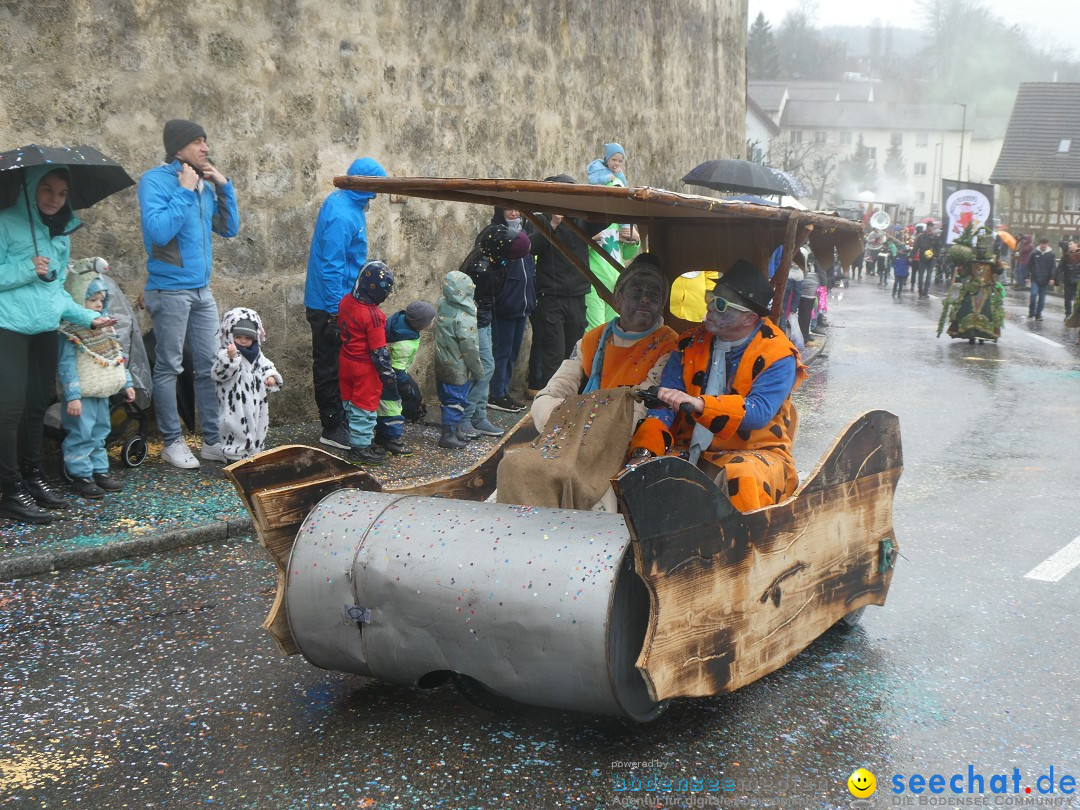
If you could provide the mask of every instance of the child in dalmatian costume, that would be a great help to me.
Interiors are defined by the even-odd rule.
[[[258,313],[249,308],[237,307],[224,313],[219,332],[220,348],[215,359],[211,374],[216,386],[219,409],[219,433],[222,450],[228,462],[246,458],[264,449],[268,425],[268,393],[279,390],[284,381],[273,362],[261,352],[261,344],[265,339],[265,331]]]

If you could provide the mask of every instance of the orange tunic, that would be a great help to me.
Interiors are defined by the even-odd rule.
[[[797,428],[797,415],[789,395],[771,421],[759,430],[741,429],[741,423],[745,413],[745,397],[749,394],[755,378],[772,364],[785,357],[795,357],[797,371],[793,391],[808,377],[796,348],[772,321],[765,318],[760,329],[745,350],[727,392],[719,396],[702,396],[702,383],[708,371],[713,336],[701,327],[684,334],[678,343],[683,362],[683,390],[704,400],[704,411],[693,419],[677,418],[670,432],[659,419],[647,419],[636,435],[632,445],[646,447],[658,454],[684,449],[689,446],[695,421],[712,432],[715,437],[700,458],[703,468],[719,468],[725,472],[729,494],[736,509],[746,511],[779,502],[793,493],[798,484],[791,448]]]
[[[649,336],[627,347],[618,347],[612,339],[608,341],[604,354],[600,388],[605,389],[623,386],[636,386],[641,384],[650,371],[661,358],[675,350],[678,339],[677,333],[666,325],[661,325]],[[582,369],[586,379],[591,375],[594,358],[602,335],[607,324],[603,324],[587,332],[581,339],[581,349]]]

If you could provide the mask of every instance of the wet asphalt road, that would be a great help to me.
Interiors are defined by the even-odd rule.
[[[934,337],[941,300],[897,302],[866,280],[834,303],[828,347],[797,396],[801,420],[796,456],[805,475],[845,425],[864,409],[881,408],[899,414],[906,460],[895,503],[895,526],[903,552],[885,608],[869,608],[860,628],[829,632],[786,667],[731,696],[677,703],[649,726],[528,709],[510,717],[478,710],[446,687],[424,692],[315,669],[296,656],[283,659],[259,626],[274,593],[274,570],[255,544],[245,541],[0,585],[0,802],[14,806],[191,808],[609,807],[628,795],[655,800],[657,793],[619,793],[620,781],[640,777],[718,779],[722,788],[670,794],[730,807],[849,807],[846,776],[862,765],[876,774],[879,788],[871,806],[891,807],[890,778],[914,774],[1021,773],[1021,791],[1050,769],[1080,778],[1080,657],[1075,643],[1080,567],[1051,583],[1024,576],[1080,534],[1075,498],[1080,488],[1076,413],[1080,360],[1054,300],[1041,324],[1025,321],[1026,310],[1009,300],[1009,320],[1000,345],[975,345]]]

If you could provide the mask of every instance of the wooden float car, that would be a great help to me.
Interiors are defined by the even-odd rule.
[[[892,501],[903,464],[898,419],[885,411],[870,411],[853,420],[789,500],[745,514],[739,513],[709,477],[679,457],[658,458],[622,472],[612,480],[620,513],[544,508],[485,502],[495,488],[498,463],[506,449],[538,437],[527,416],[480,462],[459,476],[394,490],[332,454],[306,446],[284,446],[227,467],[278,570],[277,597],[263,625],[286,655],[299,653],[316,666],[424,688],[453,678],[467,695],[646,720],[656,717],[672,698],[710,696],[733,691],[781,667],[837,622],[855,622],[865,606],[884,604],[899,548],[892,527]],[[807,233],[817,255],[851,257],[862,247],[859,224],[828,215],[660,191],[524,181],[338,177],[338,187],[517,208],[545,232],[536,210],[601,221],[635,222],[672,280],[690,269],[722,269],[745,257],[763,268],[778,244],[785,250],[773,285],[782,291],[793,251]]]

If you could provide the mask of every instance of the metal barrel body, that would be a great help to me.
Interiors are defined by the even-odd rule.
[[[619,514],[482,503],[346,489],[329,494],[307,516],[292,547],[285,598],[292,635],[303,656],[318,667],[356,673],[395,683],[417,685],[426,674],[449,671],[467,675],[499,695],[531,704],[578,711],[624,715],[640,720],[652,719],[665,707],[650,698],[643,678],[634,666],[644,640],[650,611],[648,590],[634,571],[629,532]]]

